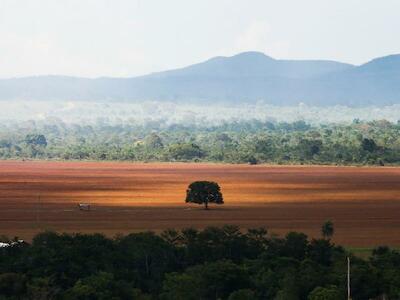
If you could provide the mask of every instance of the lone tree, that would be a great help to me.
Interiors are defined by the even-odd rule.
[[[334,232],[334,226],[332,221],[328,220],[323,224],[321,229],[322,235],[325,239],[329,239],[333,236]]]
[[[188,186],[186,198],[186,203],[191,203],[204,204],[207,211],[209,203],[222,204],[224,203],[222,194],[219,186],[216,182],[206,181],[195,181]]]

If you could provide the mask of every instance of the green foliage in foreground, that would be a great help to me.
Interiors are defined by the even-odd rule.
[[[267,234],[266,229],[253,229],[243,232],[233,225],[220,228],[210,227],[200,231],[194,229],[168,230],[159,235],[149,232],[131,234],[110,239],[100,234],[58,234],[51,232],[41,233],[34,238],[32,244],[20,244],[0,249],[0,299],[157,299],[170,300],[225,299],[232,300],[255,299],[294,299],[315,300],[346,299],[346,257],[350,255],[352,263],[352,296],[354,300],[377,299],[400,299],[400,253],[385,247],[376,248],[368,260],[358,258],[346,252],[342,247],[332,244],[329,239],[309,239],[302,233],[291,232],[284,238],[278,238]]]
[[[98,160],[155,161],[205,161],[234,163],[321,164],[372,164],[379,165],[400,163],[400,125],[384,121],[376,121],[365,123],[356,121],[351,124],[336,124],[312,126],[301,121],[290,123],[279,123],[254,121],[248,122],[235,122],[214,126],[205,124],[204,127],[194,126],[173,125],[166,127],[155,122],[144,125],[108,125],[100,123],[96,125],[73,125],[54,120],[46,122],[28,122],[9,125],[0,125],[0,159],[31,159]]]

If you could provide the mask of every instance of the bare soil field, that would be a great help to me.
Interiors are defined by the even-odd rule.
[[[302,231],[314,237],[319,236],[321,223],[330,218],[334,222],[336,231],[334,241],[348,246],[359,247],[370,247],[376,245],[400,246],[400,168],[382,167],[284,166],[164,163],[158,164],[75,162],[0,161],[0,234],[29,239],[37,232],[45,230],[55,230],[63,232],[102,232],[108,235],[146,230],[160,231],[167,228],[202,227],[210,225],[237,224],[243,228],[266,226],[271,233],[283,234],[292,230]],[[220,184],[226,203],[222,206],[212,206],[210,211],[203,210],[201,206],[184,204],[185,192],[188,184],[196,180],[213,180]],[[88,212],[78,210],[77,206],[79,202],[92,204],[93,209]]]

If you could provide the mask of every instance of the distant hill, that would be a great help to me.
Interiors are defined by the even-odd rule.
[[[231,57],[216,57],[204,62],[180,69],[157,73],[146,76],[148,78],[186,77],[190,76],[197,77],[239,78],[250,77],[275,77],[298,78],[308,78],[333,72],[346,70],[353,67],[352,65],[331,61],[311,60],[277,60],[259,52],[245,52]]]
[[[218,101],[230,103],[253,102],[263,100],[267,103],[278,105],[292,105],[302,103],[321,106],[336,105],[362,106],[367,105],[387,105],[400,103],[400,55],[393,55],[375,59],[359,67],[334,61],[314,60],[278,60],[258,52],[246,52],[230,57],[216,57],[201,63],[178,69],[131,78],[103,78],[93,79],[59,76],[42,76],[0,80],[0,100],[22,99],[27,100],[52,100],[123,101],[136,101],[149,100],[206,103]]]

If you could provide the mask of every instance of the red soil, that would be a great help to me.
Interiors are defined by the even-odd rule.
[[[41,230],[48,229],[71,232],[103,232],[109,235],[141,230],[162,230],[167,228],[202,227],[209,225],[236,224],[244,228],[265,226],[272,232],[283,234],[291,230],[303,231],[313,236],[318,236],[321,223],[330,218],[336,227],[335,241],[346,245],[357,246],[371,246],[381,244],[400,246],[400,168],[380,167],[321,167],[299,166],[262,166],[209,164],[149,164],[70,162],[24,162],[0,161],[0,234],[15,235],[28,239]],[[205,211],[195,205],[186,205],[184,201],[187,185],[194,180],[214,180],[220,184],[226,204]],[[93,210],[89,212],[78,211],[77,206],[78,202],[93,203]]]

